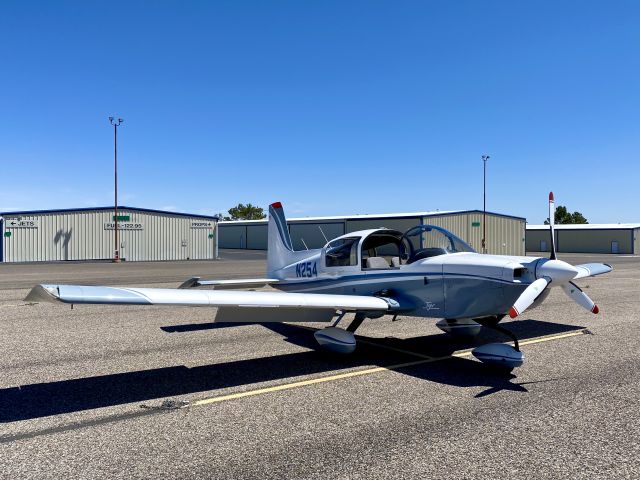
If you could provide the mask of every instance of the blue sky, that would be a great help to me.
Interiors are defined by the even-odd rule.
[[[1,168],[0,211],[113,205],[113,134],[107,116],[121,116],[125,121],[119,132],[120,204],[212,214],[242,202],[264,206],[279,199],[290,216],[298,216],[482,208],[482,154],[488,154],[488,209],[526,217],[533,224],[546,219],[546,194],[553,189],[558,203],[582,212],[592,223],[640,221],[640,3],[632,1],[599,2],[427,1],[232,1],[63,2],[4,1],[0,7],[0,162]]]

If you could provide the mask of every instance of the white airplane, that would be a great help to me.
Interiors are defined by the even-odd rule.
[[[76,304],[175,305],[218,307],[215,322],[333,322],[330,327],[316,331],[315,338],[324,348],[341,353],[352,353],[356,347],[355,331],[366,318],[376,318],[388,314],[443,319],[436,324],[440,329],[453,335],[473,336],[478,334],[483,326],[502,332],[511,338],[515,344],[491,343],[475,348],[472,352],[480,361],[509,370],[522,365],[524,358],[515,335],[498,325],[507,314],[513,319],[530,307],[539,305],[549,293],[549,287],[559,286],[575,302],[593,313],[598,313],[598,307],[572,280],[603,274],[612,271],[610,264],[594,263],[573,266],[556,258],[554,235],[554,199],[550,192],[549,206],[551,258],[478,254],[460,238],[437,226],[419,225],[405,232],[384,228],[365,230],[345,234],[329,242],[321,249],[298,251],[293,249],[282,206],[279,202],[270,205],[268,227],[267,278],[236,280],[200,280],[198,276],[188,280],[177,289],[60,285],[37,285],[26,297],[27,301],[48,301]],[[355,313],[354,319],[345,329],[336,327],[347,313]],[[241,289],[261,287],[269,285],[280,291],[250,291]],[[194,289],[207,284],[215,289]]]

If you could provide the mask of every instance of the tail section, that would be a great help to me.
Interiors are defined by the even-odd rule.
[[[294,251],[283,208],[281,202],[275,202],[269,206],[269,247],[271,247],[272,237],[284,246],[287,251]],[[273,236],[271,235],[273,228],[277,229]],[[277,235],[275,235],[276,231]]]
[[[311,251],[294,251],[282,205],[279,201],[269,206],[268,235],[267,266],[267,273],[270,278],[284,278],[284,273],[282,269],[310,256]]]

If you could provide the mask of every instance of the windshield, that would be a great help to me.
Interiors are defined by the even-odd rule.
[[[327,267],[350,266],[354,266],[358,264],[357,251],[358,253],[358,244],[360,240],[360,237],[350,237],[334,240],[328,244],[325,251],[325,264]]]
[[[421,225],[409,229],[403,236],[403,242],[409,253],[408,264],[418,259],[438,255],[465,252],[474,252],[476,251],[461,239],[443,228],[431,225]]]

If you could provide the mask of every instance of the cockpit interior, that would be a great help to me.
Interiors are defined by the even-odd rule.
[[[360,255],[358,253],[361,237],[357,236],[340,238],[329,243],[325,250],[325,261],[327,267],[349,266],[356,266],[360,257],[362,265],[362,269],[368,270],[379,269],[398,269],[422,259],[442,255],[464,252],[476,252],[467,243],[443,228],[431,225],[418,225],[408,230],[404,233],[396,230],[382,229],[369,234],[362,243]]]

